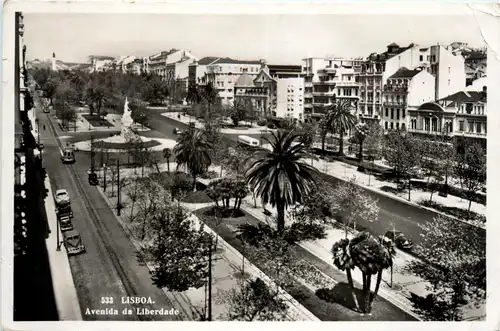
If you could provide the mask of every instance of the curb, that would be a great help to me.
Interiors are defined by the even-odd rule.
[[[62,321],[82,321],[81,308],[79,304],[78,298],[65,246],[61,243],[61,251],[54,251],[57,244],[57,230],[60,240],[64,239],[60,227],[57,227],[57,216],[55,212],[55,205],[54,198],[48,173],[46,174],[45,183],[48,192],[45,203],[47,218],[49,222],[49,228],[55,224],[56,229],[52,229],[54,234],[50,235],[45,241],[49,259],[50,270],[52,277],[54,292],[59,319]],[[62,260],[62,265],[57,265],[57,269],[53,264],[58,254]],[[64,289],[63,293],[57,290],[60,286],[69,283],[70,281],[71,285]],[[64,253],[64,258],[60,255]]]

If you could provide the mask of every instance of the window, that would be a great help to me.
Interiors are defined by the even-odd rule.
[[[451,67],[448,67],[448,74],[452,73],[451,72]]]
[[[463,132],[464,130],[464,121],[462,120],[463,121],[459,121],[459,131]]]
[[[389,129],[388,128],[388,122],[385,122],[385,130]]]
[[[448,81],[448,86],[450,86],[451,82],[449,78]]]
[[[469,125],[469,132],[472,132],[470,133],[474,132],[473,128],[474,130],[474,122],[470,122],[468,123]]]
[[[388,117],[388,113],[389,109],[387,108],[385,108],[385,117]]]
[[[400,118],[400,109],[397,109],[396,114],[396,119],[399,120]]]
[[[425,118],[424,121],[424,130],[426,131],[430,131],[430,118]]]
[[[420,57],[420,61],[423,61],[423,55],[420,55],[419,59]]]
[[[394,129],[394,124],[392,121],[390,125],[391,130]]]
[[[481,133],[482,129],[481,131],[482,127],[482,123],[476,123],[476,131],[477,133]]]
[[[393,119],[394,119],[394,110],[395,109],[391,108],[391,114],[390,118]]]
[[[432,120],[432,131],[436,132],[437,130],[437,120],[438,119],[434,118]]]
[[[404,120],[405,116],[405,109],[402,109],[402,117]]]
[[[427,56],[427,61],[431,60],[430,59],[430,56],[428,54]]]

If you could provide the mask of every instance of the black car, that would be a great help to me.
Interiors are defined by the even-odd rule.
[[[413,244],[411,240],[406,238],[404,234],[400,231],[387,231],[384,236],[392,240],[397,248],[407,250],[411,249],[413,246]]]

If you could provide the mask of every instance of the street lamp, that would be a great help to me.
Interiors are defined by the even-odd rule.
[[[57,242],[56,251],[60,251],[61,249],[61,244],[59,236],[60,227],[59,220],[58,211],[56,208],[56,238]]]
[[[103,178],[103,191],[106,192],[106,171],[107,169],[106,164],[103,164],[104,175]]]

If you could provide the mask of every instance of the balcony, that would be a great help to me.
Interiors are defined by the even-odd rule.
[[[408,92],[408,86],[406,85],[384,85],[384,91],[387,92]]]
[[[342,86],[355,87],[359,86],[359,83],[354,81],[337,81],[337,86]]]
[[[337,83],[337,81],[331,80],[321,80],[317,82],[313,82],[313,84],[318,85],[331,85],[335,86]]]
[[[335,93],[335,91],[313,91],[312,94],[314,96],[333,96]]]
[[[313,105],[315,107],[329,107],[333,105],[331,102],[326,103],[318,102],[313,102],[312,106]]]
[[[383,75],[383,71],[365,71],[360,73],[361,76],[368,76],[379,75]]]
[[[326,67],[317,71],[323,73],[333,74],[335,75],[337,73],[337,69],[335,68],[330,67]]]
[[[405,102],[398,102],[386,101],[382,104],[384,104],[384,106],[393,107],[406,107],[407,105],[407,103]]]

